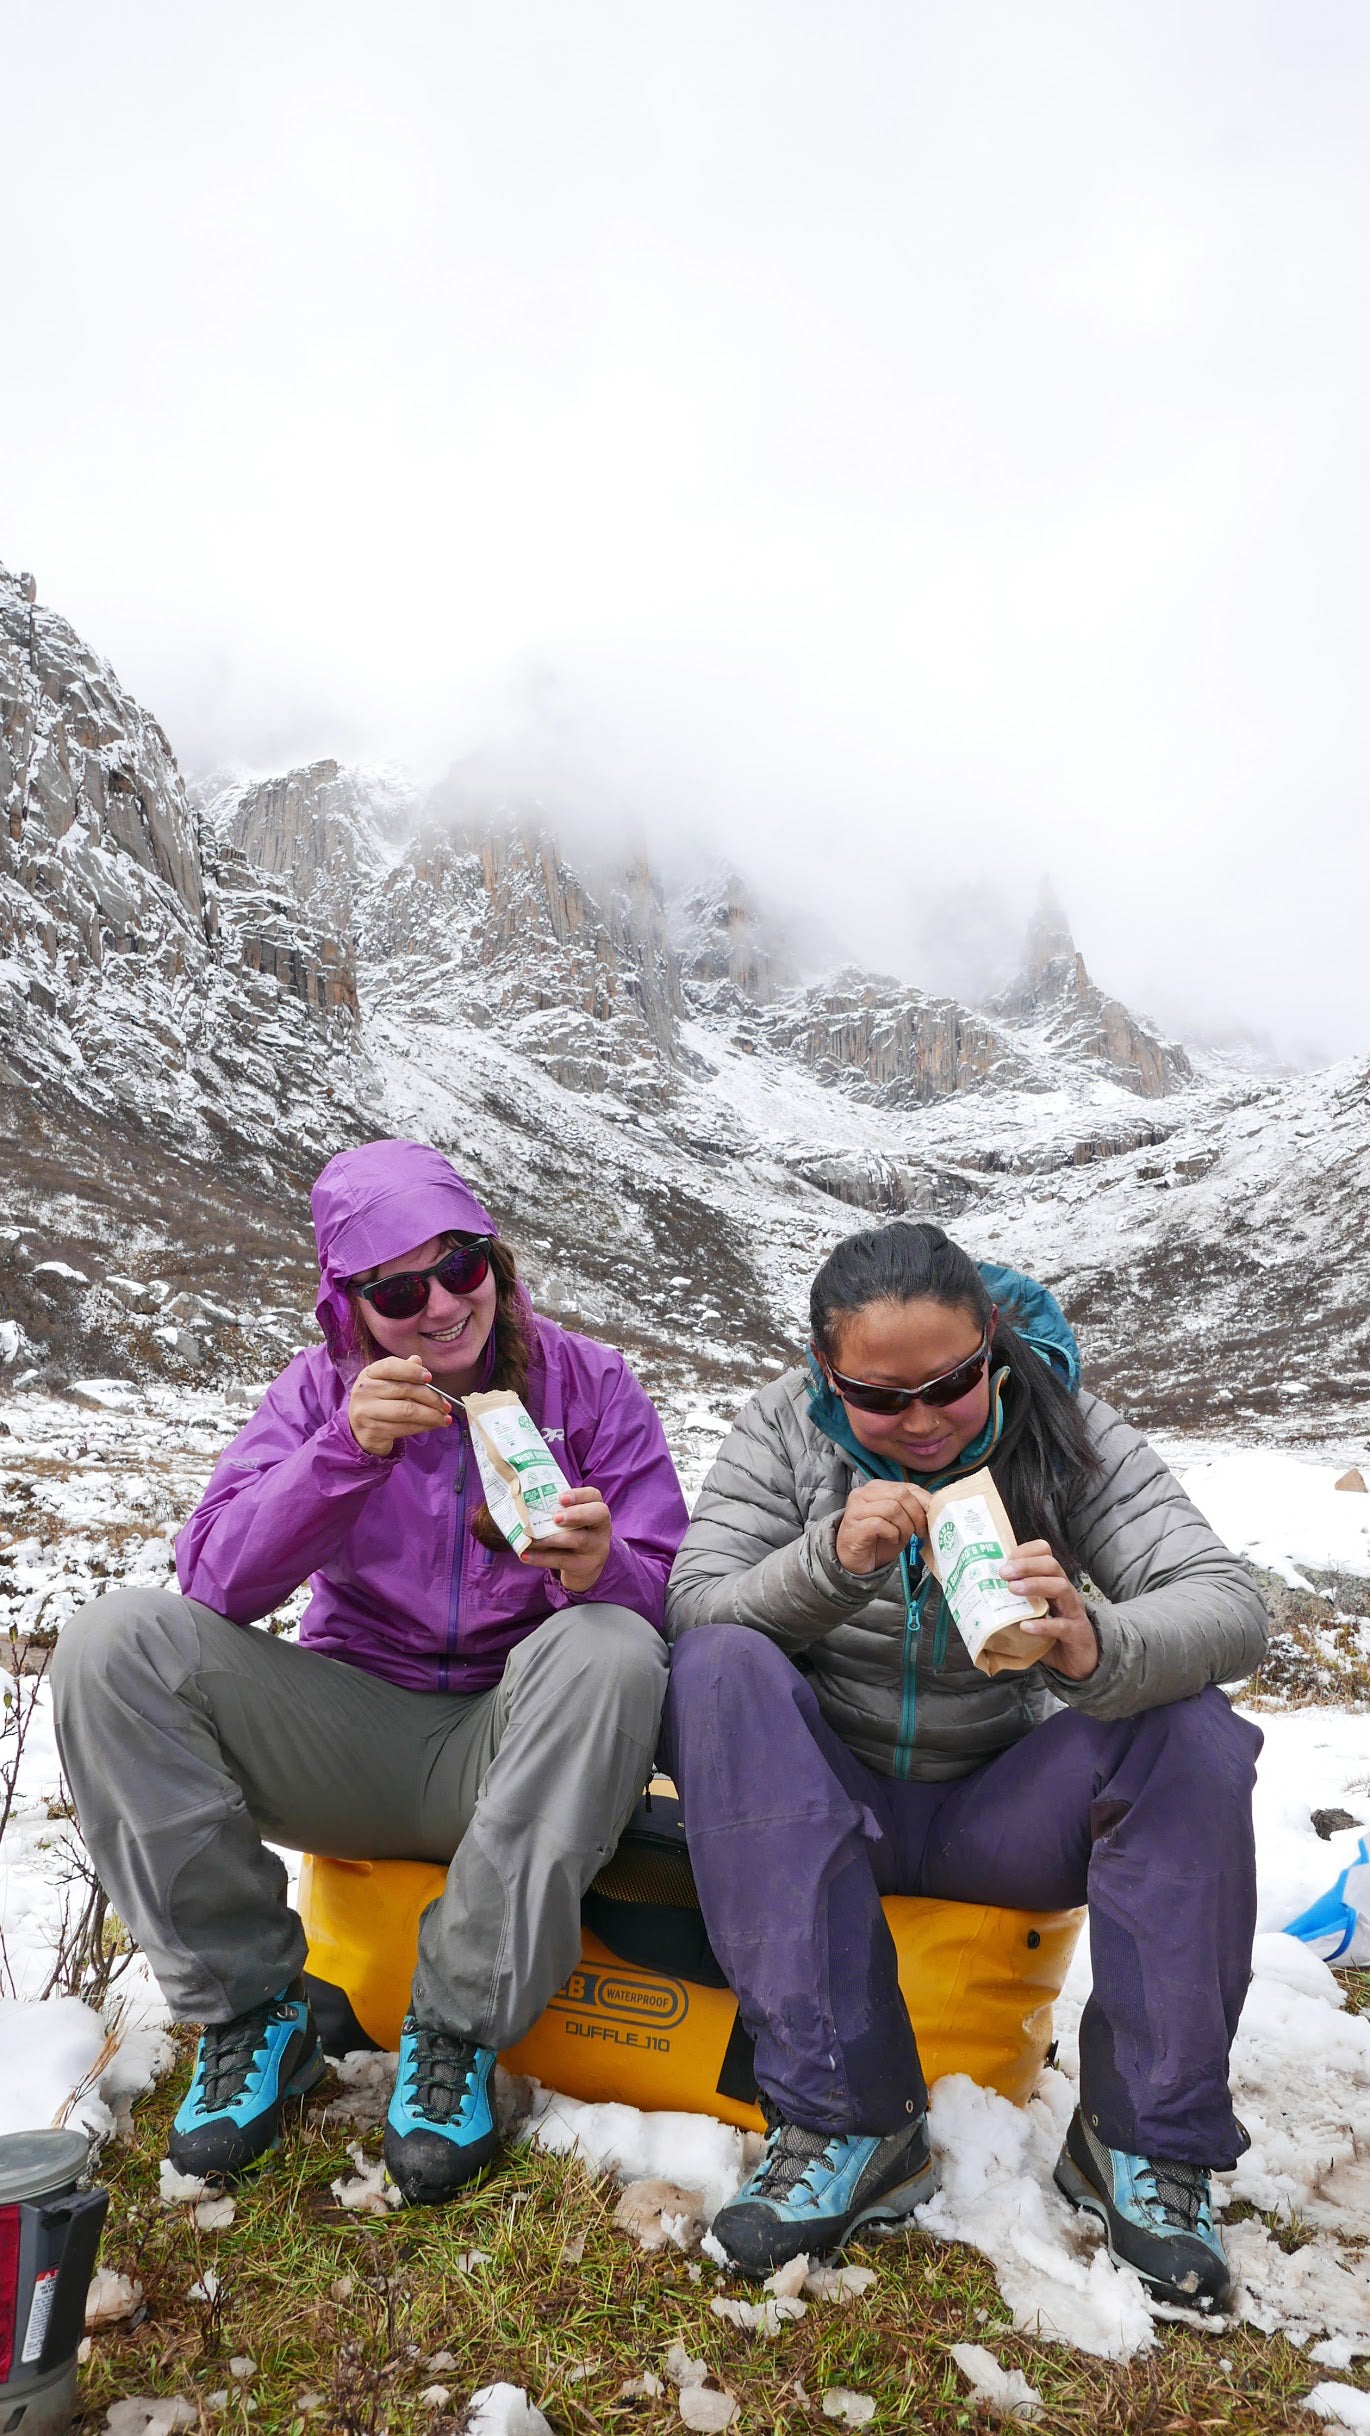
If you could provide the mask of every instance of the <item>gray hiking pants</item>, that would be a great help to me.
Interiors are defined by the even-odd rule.
[[[580,1958],[580,1897],[619,1839],[650,1768],[667,1677],[666,1647],[647,1621],[621,1606],[582,1604],[561,1611],[513,1648],[498,1686],[476,1696],[416,1692],[225,1618],[173,1592],[129,1588],[102,1596],[77,1613],[62,1631],[52,1668],[59,1747],[86,1843],[113,1906],[147,1956],[173,2014],[191,2022],[223,2022],[279,1993],[305,1966],[306,1936],[286,1898],[287,1870],[262,1839],[339,1858],[402,1858],[450,1863],[444,1892],[423,1913],[413,2004],[419,2019],[501,2049],[523,2036]]]

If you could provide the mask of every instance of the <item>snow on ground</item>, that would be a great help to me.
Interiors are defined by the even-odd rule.
[[[1370,2289],[1354,2244],[1370,2238],[1370,2020],[1349,2012],[1336,1976],[1295,1939],[1265,1933],[1257,1938],[1252,1986],[1233,2054],[1234,2102],[1253,2140],[1235,2173],[1214,2185],[1220,2206],[1244,2202],[1311,2230],[1311,2239],[1291,2253],[1258,2221],[1233,2225],[1226,2238],[1243,2285],[1239,2313],[1266,2332],[1282,2329],[1297,2343],[1331,2335],[1370,2344]],[[1093,2222],[1078,2215],[1054,2189],[1052,2172],[1078,2091],[1078,2022],[1090,1985],[1088,1937],[1083,1936],[1055,2018],[1061,2055],[1023,2110],[959,2075],[937,2084],[929,2120],[943,2185],[918,2221],[937,2237],[973,2243],[992,2260],[1001,2292],[1020,2327],[1102,2357],[1124,2357],[1155,2341],[1155,2313],[1134,2273],[1111,2264]],[[1258,1864],[1263,1882],[1291,1889],[1283,1904],[1263,1899],[1263,1909],[1287,1919],[1344,1867],[1343,1837],[1324,1844],[1310,1825],[1310,1808],[1345,1796],[1369,1818],[1370,1723],[1320,1709],[1259,1715],[1266,1738],[1257,1791]],[[704,2194],[712,2210],[737,2189],[752,2155],[739,2132],[705,2118],[637,2112],[539,2093],[530,2130],[541,2146],[571,2148],[624,2181],[661,2178]]]
[[[94,2135],[107,2135],[126,2119],[130,2102],[145,2092],[170,2060],[170,2045],[155,2019],[124,2022],[115,2056],[99,2071],[95,2087],[88,2083],[107,2040],[107,2027],[98,2014],[75,1997],[65,1995],[39,2005],[0,1999],[0,2135],[50,2125],[59,2118]],[[154,1990],[148,2013],[160,2010]]]
[[[39,1683],[28,1718],[19,1801],[8,1822],[0,1855],[0,2135],[50,2124],[77,2092],[66,2120],[93,2133],[108,2134],[169,2059],[164,2005],[140,1956],[119,1983],[119,2047],[89,2089],[86,2079],[106,2040],[106,2025],[90,2007],[69,1994],[36,2001],[47,1983],[62,1932],[64,1913],[79,1905],[81,1890],[72,1873],[77,1830],[61,1813],[62,1782],[48,1689]],[[12,1679],[0,1671],[0,1683],[10,1689]],[[12,1687],[24,1693],[24,1677]]]
[[[1354,1857],[1359,1836],[1370,1828],[1370,1715],[1314,1706],[1292,1711],[1249,1712],[1266,1739],[1258,1770],[1255,1810],[1258,1860],[1258,1927],[1264,1931],[1279,1929],[1327,1889]],[[1324,1842],[1312,1828],[1310,1813],[1314,1809],[1344,1809],[1362,1825],[1337,1831]]]
[[[586,2103],[538,2087],[526,2131],[539,2147],[558,2153],[578,2152],[588,2163],[614,2174],[624,2185],[638,2181],[664,2182],[701,2194],[708,2219],[732,2197],[760,2153],[761,2139],[705,2116],[672,2112],[645,2113],[625,2105]]]
[[[1261,1927],[1250,1994],[1233,2054],[1234,2091],[1253,2146],[1217,2196],[1297,2220],[1303,2246],[1285,2251],[1258,2218],[1231,2226],[1227,2239],[1242,2281],[1241,2314],[1262,2328],[1342,2345],[1329,2367],[1370,2341],[1370,2291],[1353,2244],[1370,2238],[1370,2022],[1348,2012],[1335,1975],[1279,1928],[1334,1880],[1358,1840],[1351,1829],[1321,1841],[1310,1823],[1313,1808],[1341,1807],[1370,1822],[1370,1718],[1324,1707],[1258,1712],[1265,1739],[1256,1798]],[[136,1458],[123,1402],[89,1381],[82,1404],[27,1393],[1,1407],[0,1632],[60,1628],[83,1598],[117,1582],[167,1582],[174,1531],[196,1500],[216,1453],[251,1410],[252,1392],[142,1390]],[[984,2249],[1018,2323],[1098,2356],[1122,2356],[1155,2340],[1154,2318],[1135,2276],[1110,2264],[1094,2229],[1056,2194],[1050,2175],[1075,2095],[1076,2027],[1089,1983],[1085,1938],[1057,2012],[1060,2059],[1025,2110],[956,2078],[937,2086],[931,2116],[943,2187],[922,2217],[928,2231]],[[60,1926],[70,1827],[60,1815],[60,1778],[46,1688],[38,1690],[19,1797],[0,1855],[0,2131],[48,2122],[90,2071],[104,2034],[97,2017],[71,1996],[36,2005]],[[1223,1535],[1290,1580],[1300,1568],[1370,1572],[1370,1500],[1332,1488],[1336,1466],[1297,1452],[1170,1445],[1165,1451]],[[744,2136],[709,2119],[589,2105],[538,2092],[529,2131],[546,2146],[577,2149],[624,2180],[663,2179],[703,2192],[711,2212],[737,2188],[753,2151]],[[130,2030],[100,2089],[79,2098],[72,2119],[106,2132],[159,2065],[156,1996],[139,1964],[126,1983]],[[729,1417],[682,1394],[666,1415],[688,1488],[697,1488]]]
[[[1278,1574],[1293,1587],[1308,1587],[1298,1568],[1364,1573],[1370,1570],[1370,1494],[1336,1489],[1337,1471],[1324,1460],[1268,1449],[1249,1448],[1213,1454],[1180,1470],[1186,1491],[1226,1543],[1260,1567]]]
[[[22,1635],[59,1627],[77,1606],[104,1589],[126,1583],[165,1583],[173,1575],[173,1536],[198,1500],[217,1454],[248,1418],[262,1391],[236,1386],[224,1391],[94,1380],[78,1382],[71,1399],[27,1391],[0,1401],[0,1634],[13,1628]],[[130,1392],[136,1402],[136,1424],[130,1412]]]

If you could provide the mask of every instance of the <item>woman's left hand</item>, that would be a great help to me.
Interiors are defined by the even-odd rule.
[[[555,1534],[545,1535],[522,1553],[519,1561],[527,1566],[541,1566],[557,1573],[564,1589],[576,1596],[584,1596],[598,1581],[609,1558],[612,1536],[611,1513],[597,1489],[586,1485],[569,1487],[560,1496],[557,1509],[558,1525]]]
[[[1082,1600],[1046,1541],[1039,1540],[1021,1544],[1001,1568],[1008,1585],[1025,1597],[1045,1599],[1049,1611],[1045,1618],[1025,1621],[1019,1629],[1042,1640],[1041,1660],[1071,1681],[1083,1681],[1093,1674],[1100,1660],[1096,1633]]]

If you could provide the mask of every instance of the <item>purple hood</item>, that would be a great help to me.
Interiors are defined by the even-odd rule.
[[[495,1235],[496,1225],[446,1158],[428,1145],[401,1139],[384,1139],[339,1153],[322,1169],[310,1197],[321,1274],[316,1314],[331,1355],[345,1374],[359,1367],[352,1346],[352,1309],[346,1288],[348,1279],[448,1231]]]

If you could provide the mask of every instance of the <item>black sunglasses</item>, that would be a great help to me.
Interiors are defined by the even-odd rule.
[[[432,1282],[436,1279],[449,1294],[467,1294],[475,1291],[484,1281],[490,1269],[490,1238],[478,1237],[448,1250],[439,1261],[422,1270],[403,1271],[368,1283],[353,1282],[354,1288],[381,1316],[396,1320],[416,1317],[428,1304]]]
[[[966,1395],[977,1385],[986,1368],[993,1329],[992,1320],[977,1351],[957,1366],[913,1388],[884,1386],[852,1379],[826,1364],[828,1375],[842,1400],[861,1410],[884,1415],[900,1414],[917,1402],[936,1407],[949,1406]]]

